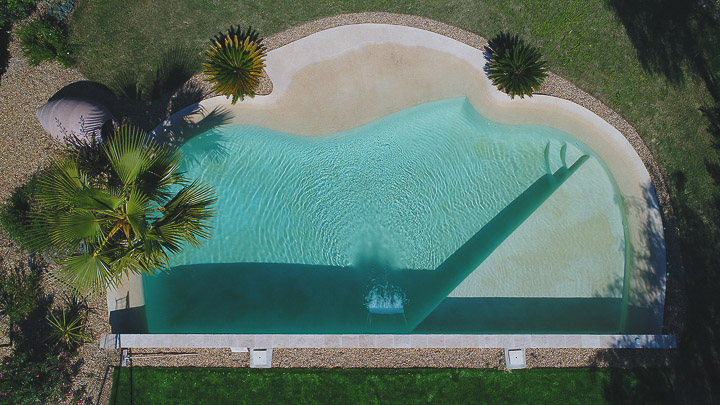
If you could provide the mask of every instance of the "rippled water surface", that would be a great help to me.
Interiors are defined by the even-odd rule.
[[[176,265],[170,273],[143,279],[149,332],[162,333],[430,333],[524,331],[615,331],[618,327],[625,256],[622,207],[608,172],[592,151],[565,133],[542,126],[511,126],[491,122],[478,114],[464,97],[424,104],[342,133],[308,138],[249,126],[226,126],[194,137],[183,146],[188,175],[214,185],[219,196],[212,238],[200,249],[189,248],[174,257]],[[509,256],[572,234],[566,250],[586,253],[581,260],[564,258],[530,257],[512,261]],[[501,281],[483,274],[503,274]],[[558,309],[567,315],[557,320]],[[544,234],[533,235],[541,226]]]

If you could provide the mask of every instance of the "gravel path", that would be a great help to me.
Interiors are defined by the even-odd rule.
[[[7,199],[14,188],[22,184],[34,173],[46,165],[60,146],[44,132],[35,115],[35,111],[59,90],[68,84],[85,80],[77,70],[64,68],[55,63],[46,63],[36,67],[28,66],[14,38],[10,45],[10,58],[7,71],[0,80],[0,201]],[[472,367],[505,368],[501,349],[274,349],[273,365],[279,367]],[[557,75],[551,74],[540,92],[573,101],[595,112],[626,136],[647,167],[655,186],[666,226],[666,242],[671,273],[679,272],[682,267],[677,236],[677,224],[672,212],[668,193],[659,169],[646,146],[632,127],[616,113],[597,100]],[[420,28],[445,35],[480,49],[485,48],[486,40],[472,33],[441,23],[420,17],[382,13],[362,13],[330,17],[299,26],[269,37],[264,42],[270,50],[322,30],[341,25],[363,23],[398,24]],[[663,350],[529,349],[527,353],[527,362],[529,367],[549,367],[669,365],[677,352]],[[103,351],[94,340],[80,348],[82,362],[75,385],[86,389],[93,403],[108,403],[111,368],[119,363],[119,351]],[[247,353],[232,353],[226,349],[189,350],[185,349],[143,350],[135,349],[132,356],[187,353],[196,355],[137,358],[132,363],[136,366],[210,366],[247,367],[249,361]],[[94,95],[90,97],[101,99],[116,116],[130,115],[130,121],[150,129],[171,113],[198,100],[171,95],[150,106],[119,100],[108,94]],[[680,332],[684,301],[680,283],[671,278],[668,284],[665,321],[666,330],[671,333]],[[109,331],[105,297],[90,297],[87,304],[93,309],[88,326],[94,339]],[[2,266],[27,265],[27,253],[14,246],[0,228],[0,254],[4,259]],[[58,298],[66,294],[47,276],[44,285],[46,291]],[[201,97],[210,97],[209,87],[199,74],[190,81],[202,89]],[[268,94],[272,89],[272,83],[265,79],[258,94]]]

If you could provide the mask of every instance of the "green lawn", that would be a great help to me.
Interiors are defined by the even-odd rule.
[[[463,404],[470,403],[553,404],[596,403],[671,403],[673,397],[666,369],[611,370],[607,369],[541,369],[519,370],[511,373],[494,370],[456,369],[272,369],[267,370],[214,368],[118,368],[113,375],[113,390],[110,404],[199,404],[276,403],[299,404],[313,403],[324,404],[362,404],[377,403],[390,404],[433,403]]]
[[[230,2],[223,0],[97,0],[80,2],[71,22],[72,38],[78,46],[79,68],[88,79],[108,83],[116,73],[125,69],[152,75],[164,51],[175,45],[200,50],[208,44],[208,38],[232,24],[253,25],[265,36],[315,19],[341,13],[368,11],[384,11],[425,16],[489,37],[504,31],[519,34],[542,49],[552,69],[613,108],[636,128],[656,158],[668,183],[681,231],[681,243],[685,272],[671,266],[671,276],[688,289],[687,329],[681,336],[680,360],[677,365],[677,390],[687,401],[720,402],[720,317],[716,313],[720,305],[720,190],[720,161],[717,148],[720,136],[720,89],[718,82],[720,67],[720,25],[709,17],[710,11],[694,4],[696,0],[517,0],[495,1],[465,0],[242,0]]]

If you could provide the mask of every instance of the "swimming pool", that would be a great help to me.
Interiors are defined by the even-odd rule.
[[[426,103],[337,134],[309,137],[277,132],[255,126],[227,125],[195,136],[182,146],[188,175],[216,186],[219,198],[212,239],[201,249],[188,249],[175,257],[171,272],[142,279],[149,333],[502,333],[620,332],[625,322],[628,260],[624,208],[613,179],[599,156],[571,135],[545,126],[498,124],[479,115],[465,97]]]

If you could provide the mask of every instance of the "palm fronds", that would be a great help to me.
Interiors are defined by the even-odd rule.
[[[154,273],[168,268],[168,253],[178,253],[186,243],[198,247],[203,239],[209,238],[209,218],[213,216],[212,206],[216,200],[212,188],[197,181],[189,183],[181,171],[181,155],[175,147],[159,144],[139,129],[122,127],[104,145],[103,150],[111,170],[99,179],[92,180],[79,168],[71,156],[56,162],[39,180],[38,209],[33,218],[32,246],[35,250],[44,252],[61,265],[60,278],[80,292],[97,291],[116,284],[124,273]]]
[[[517,36],[511,36],[507,34],[502,34],[490,42],[488,49],[491,56],[488,66],[488,75],[498,89],[508,94],[513,98],[519,95],[521,99],[525,96],[532,96],[533,91],[538,91],[547,74],[547,63],[542,59],[539,50],[526,44]]]
[[[85,325],[85,319],[80,315],[68,316],[64,307],[57,317],[54,311],[49,311],[47,318],[48,323],[51,328],[51,336],[55,339],[56,343],[65,345],[68,349],[72,350],[79,344],[88,340],[88,336],[84,333]]]
[[[220,94],[231,97],[233,104],[247,96],[254,97],[265,66],[265,48],[257,33],[249,28],[245,33],[236,28],[231,27],[227,35],[217,36],[213,39],[211,48],[206,51],[207,60],[203,65],[203,72],[209,77],[205,80],[213,84],[212,89]]]

